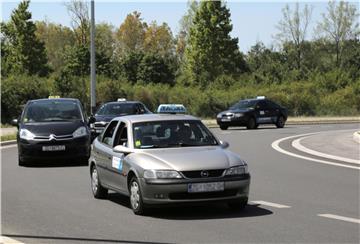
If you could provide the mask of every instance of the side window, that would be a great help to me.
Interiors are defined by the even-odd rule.
[[[266,109],[267,105],[266,107],[266,102],[264,101],[260,101],[259,103],[258,101],[257,107],[261,110],[262,110]]]
[[[113,146],[114,138],[114,134],[116,127],[118,123],[118,121],[112,121],[108,126],[102,137],[102,141],[103,143],[108,145],[112,147]]]
[[[116,133],[114,147],[118,145],[122,145],[127,147],[128,146],[128,142],[127,127],[125,123],[123,122],[121,122]]]

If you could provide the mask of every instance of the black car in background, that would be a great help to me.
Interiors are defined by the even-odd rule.
[[[231,126],[245,126],[249,129],[255,129],[261,124],[275,124],[279,128],[283,128],[288,116],[287,109],[266,98],[262,96],[252,99],[241,100],[233,105],[227,110],[219,113],[217,116],[217,123],[222,130],[226,130]]]
[[[92,139],[93,139],[100,134],[111,120],[116,117],[128,115],[145,114],[151,114],[150,110],[142,103],[137,101],[128,101],[125,99],[119,99],[115,102],[110,102],[106,103],[99,107],[99,108],[93,117],[95,122],[90,125],[91,129]]]
[[[12,122],[18,126],[17,140],[18,148],[18,162],[19,166],[24,166],[31,162],[42,160],[46,160],[48,162],[52,162],[56,160],[74,160],[74,162],[87,162],[90,154],[90,131],[86,117],[79,99],[61,98],[55,99],[46,99],[32,100],[27,102],[20,117]]]

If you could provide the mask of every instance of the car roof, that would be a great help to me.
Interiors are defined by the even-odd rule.
[[[68,101],[79,102],[79,100],[74,98],[45,98],[41,99],[29,100],[29,102],[33,102],[48,101]]]
[[[131,104],[142,103],[138,101],[113,101],[111,102],[107,102],[102,105],[115,104]]]
[[[174,120],[172,121],[181,120],[201,120],[191,115],[177,114],[143,114],[141,115],[128,115],[120,117],[116,117],[115,119],[117,120],[120,119],[125,120],[131,123],[143,122],[156,121],[165,121]]]

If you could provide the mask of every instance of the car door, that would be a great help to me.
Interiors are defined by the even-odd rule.
[[[99,169],[99,173],[101,182],[105,185],[112,186],[113,188],[113,184],[111,182],[111,172],[109,171],[109,167],[111,167],[112,156],[113,148],[113,144],[115,136],[115,132],[119,122],[117,120],[113,120],[108,125],[103,133],[98,139],[99,140],[94,149],[97,152],[93,152],[97,155],[97,164]]]
[[[278,118],[280,114],[280,107],[278,105],[271,101],[267,101],[269,108],[269,116],[271,117],[271,121],[272,123],[276,123]]]
[[[125,156],[127,156],[123,153],[115,152],[112,149],[112,156],[110,161],[109,159],[109,171],[110,175],[109,176],[112,186],[119,190],[123,192],[127,192],[127,180],[125,172]],[[114,139],[113,146],[114,147],[118,146],[116,145],[121,145],[127,147],[129,146],[128,141],[128,127],[126,123],[121,121],[120,121],[119,125],[117,128]]]
[[[270,123],[271,121],[270,110],[266,101],[264,100],[260,100],[262,101],[259,101],[256,107],[257,111],[257,123],[259,124]]]

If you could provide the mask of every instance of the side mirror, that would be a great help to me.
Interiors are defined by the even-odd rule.
[[[133,153],[134,151],[134,150],[124,146],[120,145],[116,146],[113,149],[114,152],[118,153],[122,153],[126,154]]]
[[[16,126],[18,126],[18,121],[19,123],[18,119],[14,119],[11,121],[11,125]]]
[[[229,147],[229,143],[225,141],[220,141],[220,147],[224,149],[228,148]]]
[[[88,123],[91,124],[95,123],[96,122],[96,118],[92,115],[88,118]]]

